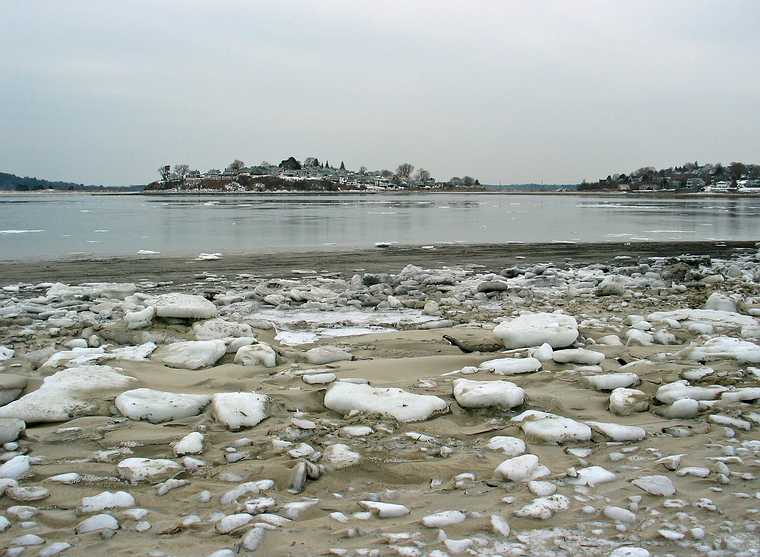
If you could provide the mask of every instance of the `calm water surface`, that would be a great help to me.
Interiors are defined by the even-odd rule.
[[[699,240],[760,240],[760,198],[671,199],[460,194],[305,195],[155,196],[99,196],[68,194],[0,195],[0,259],[46,259],[85,255],[136,255],[139,250],[157,251],[164,255],[196,255],[201,252],[237,253],[251,251],[371,247],[377,242],[397,242],[403,244],[537,242],[570,241],[581,242]]]

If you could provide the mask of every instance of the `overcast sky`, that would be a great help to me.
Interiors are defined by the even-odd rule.
[[[157,179],[156,168],[163,162],[185,162],[198,169],[222,168],[235,157],[248,163],[314,156],[351,167],[392,168],[405,161],[427,168],[439,179],[470,174],[487,183],[574,182],[649,165],[665,166],[686,161],[760,162],[760,1],[567,1],[441,0],[199,1],[3,0],[0,18],[0,171],[81,182],[126,185]]]

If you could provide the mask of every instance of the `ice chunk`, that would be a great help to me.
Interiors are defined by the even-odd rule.
[[[650,476],[644,476],[632,481],[632,484],[638,487],[649,494],[659,496],[672,496],[676,491],[671,480],[667,476],[659,475],[652,475]]]
[[[42,385],[36,390],[0,408],[0,417],[21,419],[28,423],[66,421],[78,417],[91,415],[108,414],[108,402],[105,395],[110,392],[125,390],[135,379],[119,373],[109,366],[81,366],[60,371],[44,379]]]
[[[591,437],[591,431],[590,427],[584,424],[565,417],[557,416],[540,418],[527,418],[520,423],[520,427],[527,438],[539,442],[556,444],[569,442],[582,441],[588,441]]]
[[[160,317],[166,317],[190,319],[208,319],[216,317],[217,313],[217,309],[214,304],[202,296],[178,293],[171,293],[158,296],[154,303],[156,311],[156,315]]]
[[[187,369],[197,369],[211,366],[226,354],[226,344],[221,340],[209,340],[207,341],[189,341],[173,343],[162,348],[159,352],[159,358],[161,362],[169,367]]]
[[[115,398],[115,405],[121,414],[133,420],[144,420],[153,423],[160,423],[197,415],[209,404],[211,398],[206,395],[197,395],[173,393],[144,388],[126,391]]]
[[[121,461],[117,464],[117,470],[120,478],[135,483],[142,481],[161,481],[167,479],[183,469],[183,468],[172,460],[164,459],[132,458],[128,458]]]
[[[234,432],[245,427],[254,427],[267,417],[270,400],[268,396],[250,392],[230,392],[213,394],[211,408],[215,419]]]
[[[578,328],[576,320],[570,316],[553,313],[534,313],[520,316],[513,320],[499,324],[494,330],[494,334],[508,349],[538,346],[547,343],[555,349],[569,346],[578,338]]]
[[[269,345],[262,343],[244,346],[239,348],[234,358],[234,363],[245,366],[262,366],[268,368],[274,368],[277,364],[277,355],[274,349]]]
[[[333,384],[325,395],[324,404],[328,409],[345,414],[355,411],[381,414],[393,417],[401,422],[410,422],[426,420],[432,416],[448,412],[449,408],[447,403],[443,399],[434,396],[413,394],[398,388],[389,387],[375,388],[365,384],[357,384],[340,381]]]
[[[453,384],[453,395],[459,405],[464,408],[479,408],[494,407],[508,409],[524,404],[525,391],[513,383],[505,381],[475,381],[464,379],[456,379]]]
[[[496,374],[503,375],[511,375],[536,372],[541,369],[542,363],[537,358],[531,357],[526,358],[502,358],[489,360],[480,364],[479,368],[483,370],[489,370]]]

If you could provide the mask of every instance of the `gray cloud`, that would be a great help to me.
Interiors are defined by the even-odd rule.
[[[430,170],[439,178],[472,173],[487,182],[576,181],[647,165],[667,165],[688,160],[759,160],[760,76],[756,71],[760,42],[760,5],[753,1],[532,2],[420,0],[411,2],[346,0],[262,2],[236,1],[9,1],[4,3],[0,32],[0,169],[22,174],[116,185],[143,183],[155,177],[155,168],[164,161],[185,162],[202,169],[222,166],[236,156],[247,162],[314,155],[354,167],[391,168],[405,159]]]

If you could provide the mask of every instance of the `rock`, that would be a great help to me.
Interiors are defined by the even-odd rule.
[[[646,492],[652,495],[659,496],[670,496],[674,494],[676,490],[671,481],[667,476],[657,475],[652,475],[650,476],[644,476],[632,481],[632,484]]]
[[[525,391],[513,383],[505,381],[473,381],[465,379],[456,379],[453,384],[453,395],[459,405],[464,408],[480,408],[495,407],[505,409],[509,409],[523,404],[525,396]]]
[[[271,346],[262,343],[244,346],[238,349],[234,359],[234,363],[245,366],[262,366],[268,368],[274,368],[277,364],[277,354]]]
[[[494,473],[497,478],[515,482],[526,482],[535,478],[541,475],[538,456],[531,454],[526,454],[503,461],[495,470]]]
[[[565,349],[563,350],[554,350],[552,357],[553,361],[559,363],[572,363],[586,365],[597,365],[603,362],[606,356],[602,353],[584,349]]]
[[[649,407],[649,397],[643,392],[639,390],[620,387],[613,390],[610,395],[609,402],[609,409],[611,413],[622,416],[630,415],[636,412],[645,412]]]
[[[194,454],[200,454],[203,452],[204,444],[204,437],[202,433],[198,432],[191,432],[174,444],[174,452],[175,456],[180,456]]]
[[[28,381],[26,377],[7,373],[2,373],[0,376],[0,406],[3,406],[17,399],[26,387]]]
[[[542,365],[541,361],[532,357],[527,358],[504,358],[489,360],[480,364],[479,368],[483,370],[488,370],[499,375],[511,375],[536,372],[541,369]]]
[[[26,425],[24,421],[16,418],[0,418],[0,444],[5,444],[11,442],[16,441],[23,432],[25,431]]]
[[[507,456],[513,457],[518,456],[524,453],[526,449],[526,445],[521,439],[507,436],[495,436],[490,438],[487,447],[492,450],[499,450]]]
[[[110,414],[107,393],[126,389],[136,379],[121,374],[109,366],[82,366],[63,370],[45,378],[39,388],[0,408],[0,418],[18,418],[28,423],[67,421],[74,418],[91,415]]]
[[[214,365],[226,352],[226,344],[221,340],[209,340],[207,341],[193,341],[177,342],[166,346],[159,350],[159,360],[165,365],[169,367],[194,370]]]
[[[268,396],[250,392],[230,392],[213,394],[211,406],[213,417],[233,432],[243,428],[256,426],[268,416],[270,400]]]
[[[250,325],[243,323],[237,323],[218,318],[193,323],[192,329],[197,340],[212,340],[229,338],[248,337],[254,337],[253,331]]]
[[[99,514],[88,518],[78,524],[75,529],[75,533],[79,535],[106,530],[119,530],[119,523],[114,517],[108,514]]]
[[[127,324],[127,328],[130,330],[144,328],[150,326],[156,313],[156,309],[152,306],[149,306],[141,310],[133,312],[127,312],[125,315],[125,320]]]
[[[541,418],[527,418],[520,423],[520,427],[527,438],[534,441],[546,443],[557,444],[580,441],[587,441],[591,439],[591,430],[589,426],[571,419],[559,416],[550,416]]]
[[[346,444],[333,444],[325,448],[323,452],[323,459],[328,465],[330,469],[335,470],[346,468],[357,464],[361,459],[360,454],[351,450]]]
[[[121,414],[133,420],[144,420],[155,424],[189,417],[197,415],[210,403],[211,399],[208,395],[197,395],[173,393],[144,388],[126,391],[116,397],[115,404]]]
[[[611,423],[595,422],[591,421],[586,423],[594,430],[604,435],[613,441],[618,442],[642,441],[646,436],[646,432],[643,428],[636,426],[628,426],[619,424]]]
[[[514,320],[497,325],[493,333],[503,344],[507,349],[531,347],[547,343],[555,349],[569,346],[578,338],[578,328],[576,320],[570,316],[560,314],[538,313],[522,315]]]
[[[622,387],[630,387],[638,385],[640,381],[638,375],[631,373],[612,373],[610,374],[603,374],[583,377],[583,380],[593,388],[600,391],[610,391]]]
[[[379,518],[396,518],[410,514],[410,510],[406,507],[402,505],[389,503],[370,501],[359,501],[359,505]]]
[[[482,293],[499,292],[508,291],[508,285],[506,282],[498,280],[493,280],[491,281],[484,281],[478,284],[477,291]]]
[[[166,480],[182,470],[182,467],[173,461],[166,459],[128,458],[121,461],[117,464],[117,471],[121,479],[128,481],[134,484],[143,481],[147,481],[156,482]]]
[[[196,295],[176,293],[170,293],[159,295],[154,304],[157,316],[162,317],[189,319],[210,319],[216,317],[217,313],[217,308],[212,302],[200,296]]]
[[[327,408],[345,415],[353,411],[357,411],[380,414],[393,417],[401,422],[412,422],[425,420],[433,416],[449,412],[448,403],[437,396],[413,394],[398,388],[389,387],[375,388],[365,384],[357,384],[340,381],[332,384],[325,396],[324,404]]]
[[[306,358],[308,362],[314,365],[322,365],[339,361],[349,361],[353,358],[351,354],[339,348],[332,346],[321,346],[308,350],[306,353]]]

